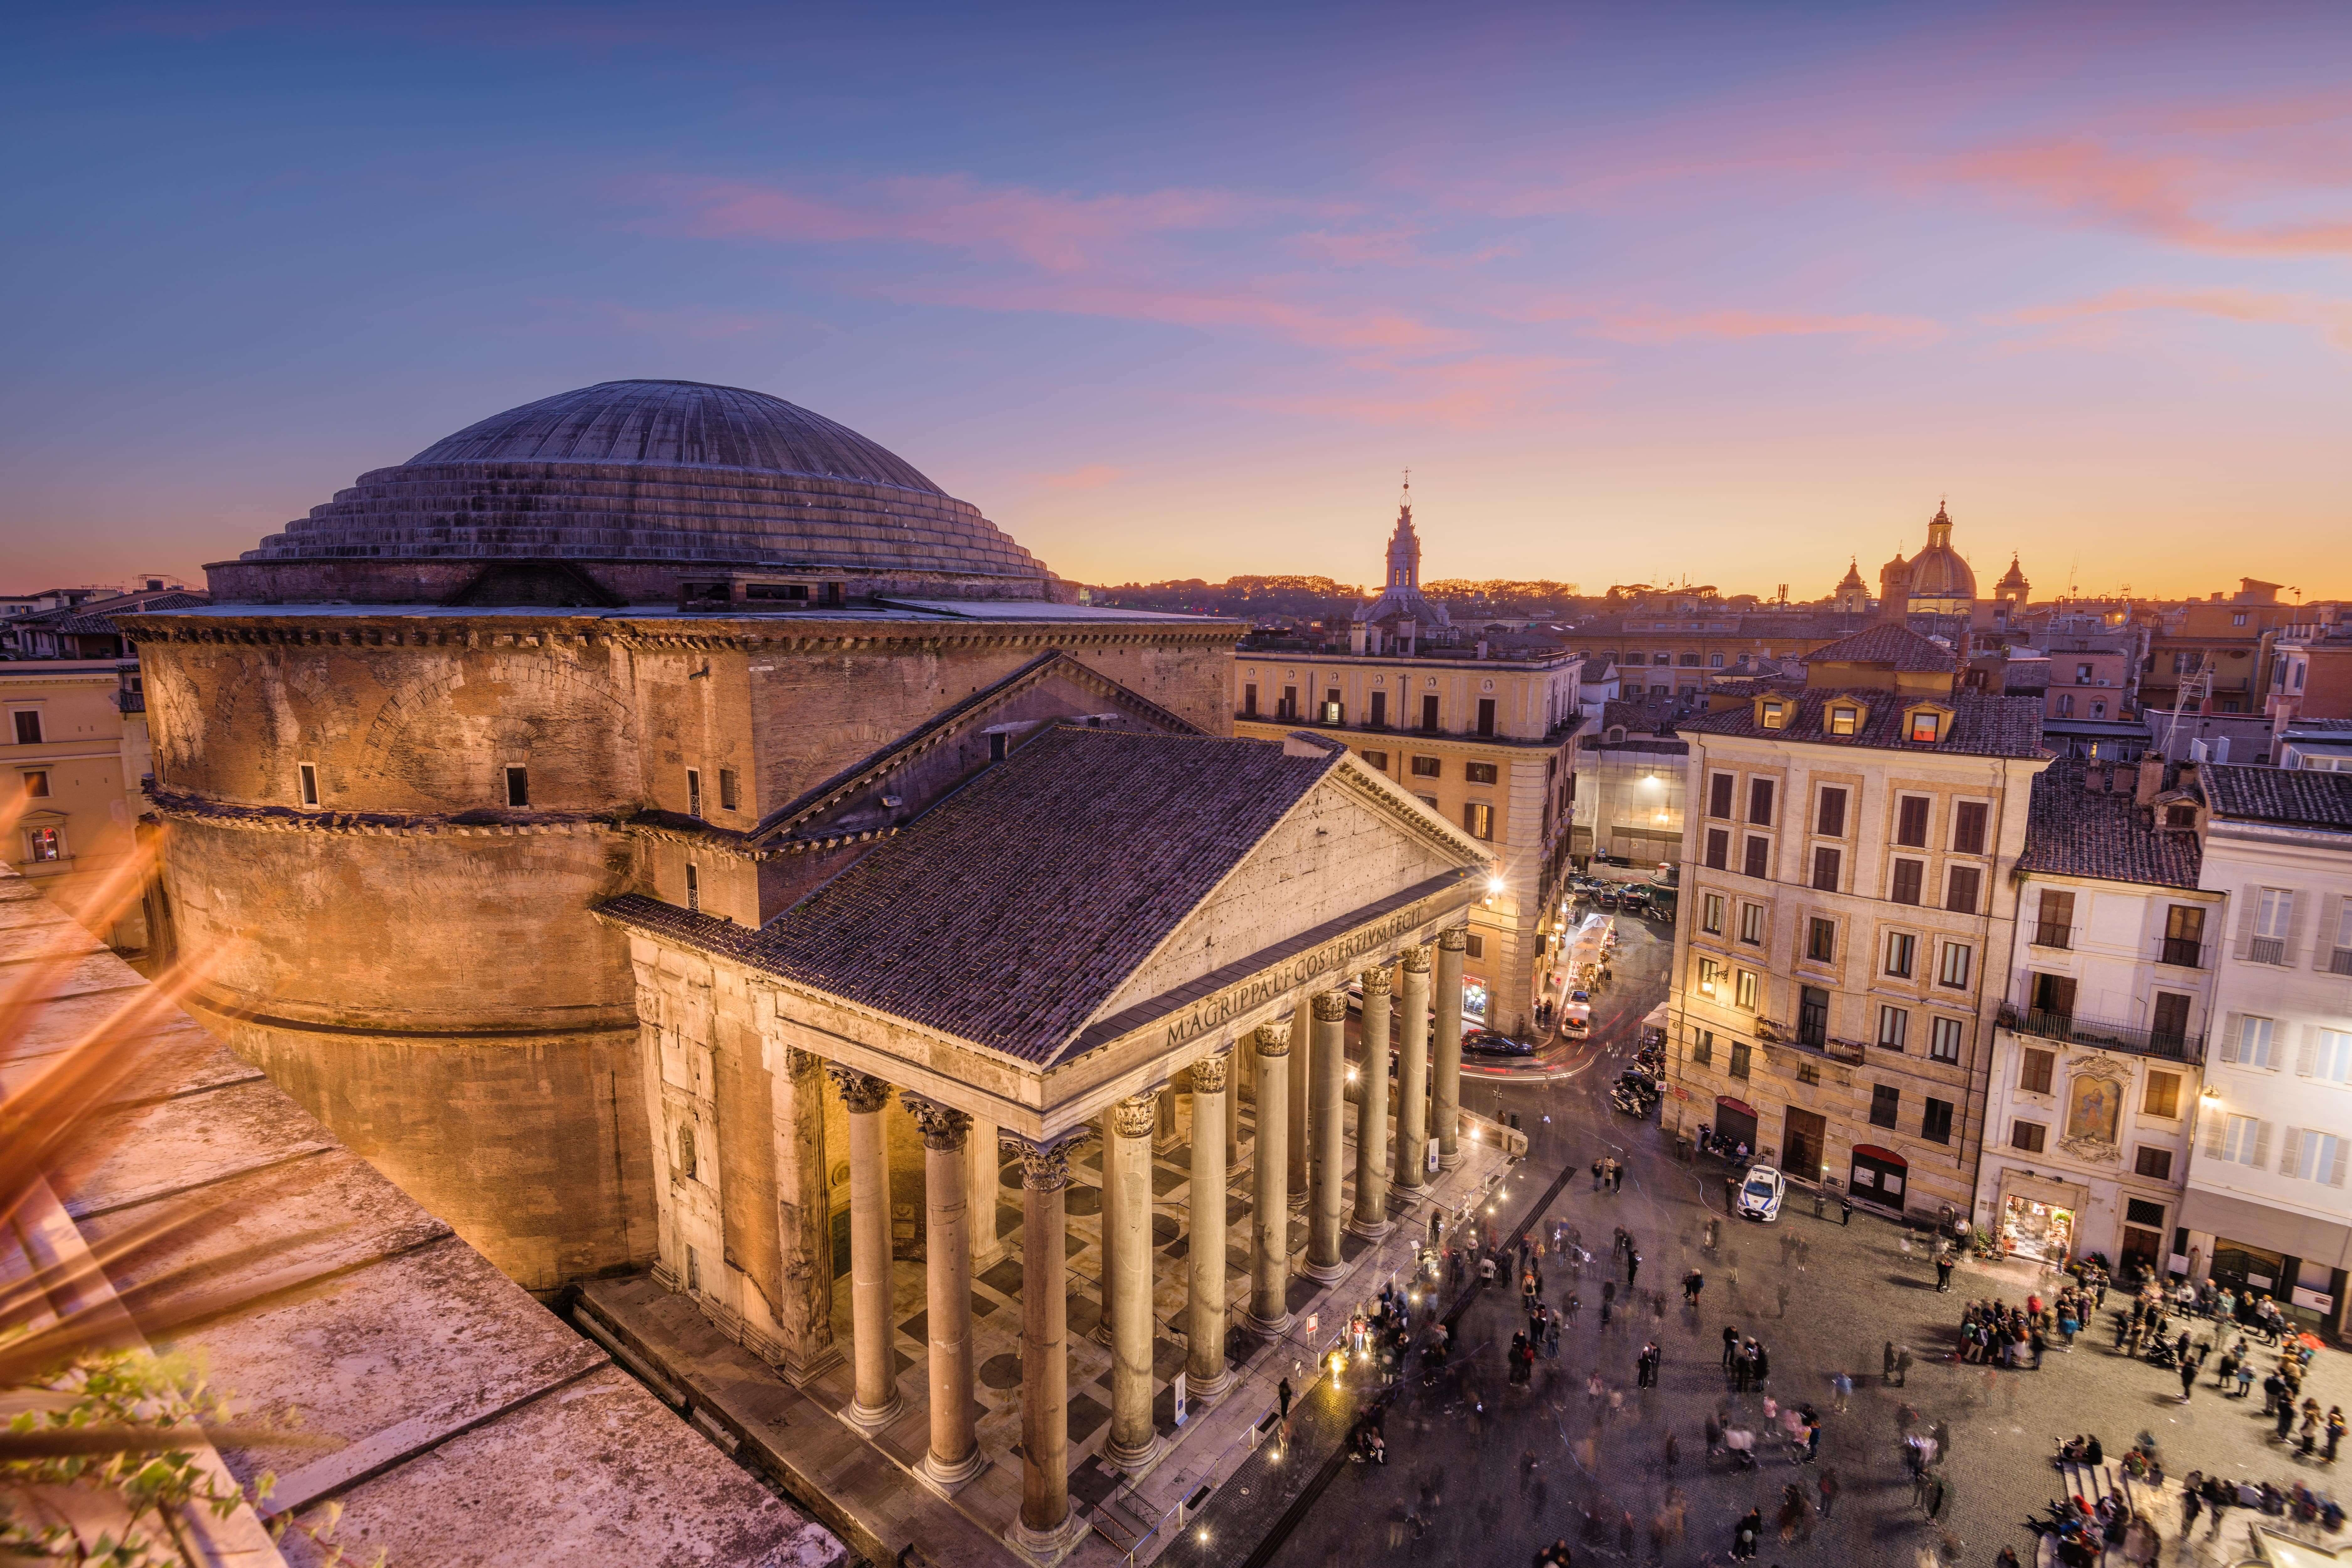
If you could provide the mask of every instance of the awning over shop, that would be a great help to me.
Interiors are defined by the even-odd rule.
[[[1858,1144],[1853,1146],[1851,1152],[1855,1156],[1867,1158],[1900,1168],[1907,1169],[1907,1160],[1898,1152],[1877,1146]]]
[[[2179,1221],[2181,1226],[2335,1268],[2352,1268],[2352,1227],[2207,1190],[2192,1187],[2186,1193]]]
[[[1719,1107],[1750,1118],[1755,1118],[1759,1115],[1751,1107],[1741,1101],[1727,1096],[1718,1095],[1717,1102]]]

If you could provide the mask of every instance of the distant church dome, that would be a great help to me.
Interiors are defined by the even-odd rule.
[[[1909,563],[1908,590],[1911,599],[1973,601],[1977,595],[1973,572],[1949,543],[1952,523],[1941,504],[1930,522],[1928,544]]]
[[[246,562],[513,559],[664,563],[736,563],[1044,579],[1046,569],[968,503],[951,498],[904,459],[845,426],[763,393],[689,382],[631,380],[603,383],[511,408],[442,439],[398,467],[374,470],[243,556]]]
[[[2019,557],[2013,553],[2010,567],[1997,584],[1997,590],[2012,590],[2021,594],[2030,589],[2030,584],[2022,573]]]
[[[1836,586],[1840,590],[1865,590],[1866,585],[1858,570],[1858,561],[1851,557],[1848,572]]]

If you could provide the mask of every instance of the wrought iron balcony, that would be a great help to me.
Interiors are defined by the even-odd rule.
[[[2052,949],[2068,950],[2072,948],[2072,927],[2062,924],[2037,923],[2034,933],[2031,940],[2031,945]]]
[[[2201,1063],[2204,1058],[2205,1034],[2165,1031],[2081,1016],[2024,1008],[2004,1002],[1998,1011],[1999,1026],[2059,1042],[2117,1050],[2189,1064]]]
[[[2159,940],[2158,963],[2169,966],[2195,969],[2206,967],[2203,961],[2204,945],[2199,942],[2184,938],[2164,937]]]

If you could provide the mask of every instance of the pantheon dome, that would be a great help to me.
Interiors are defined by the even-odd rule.
[[[1953,523],[1942,505],[1930,521],[1928,545],[1908,563],[1909,596],[1914,600],[1973,601],[1977,595],[1972,569],[1949,543]]]
[[[688,382],[635,380],[603,383],[511,408],[450,435],[398,466],[373,470],[236,561],[210,568],[215,591],[235,599],[443,600],[481,579],[488,563],[568,563],[547,581],[578,581],[614,604],[671,598],[685,576],[725,566],[824,575],[859,591],[930,592],[944,596],[1045,598],[1047,570],[969,503],[950,497],[908,462],[842,424],[761,392]],[[493,574],[505,594],[520,578],[510,570]]]

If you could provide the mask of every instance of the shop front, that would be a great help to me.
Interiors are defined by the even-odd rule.
[[[2081,1228],[2088,1205],[2088,1190],[2074,1184],[2063,1183],[2011,1170],[2002,1173],[2000,1205],[1995,1218],[1995,1235],[2005,1255],[2062,1267],[2073,1261],[2083,1242]]]
[[[1474,977],[1465,977],[1463,984],[1462,1011],[1465,1019],[1476,1026],[1492,1027],[1488,1020],[1490,993],[1486,984]]]
[[[1898,1214],[1904,1210],[1908,1172],[1907,1161],[1894,1151],[1872,1145],[1855,1145],[1851,1152],[1849,1189],[1854,1201],[1891,1209]]]
[[[2332,1335],[2342,1334],[2347,1277],[2344,1264],[2352,1258],[2352,1228],[2192,1186],[2183,1203],[2180,1228],[2192,1251],[2210,1240],[2210,1261],[2204,1265],[2205,1275],[2240,1298],[2242,1321],[2249,1301],[2268,1297],[2296,1324],[2307,1331]]]

